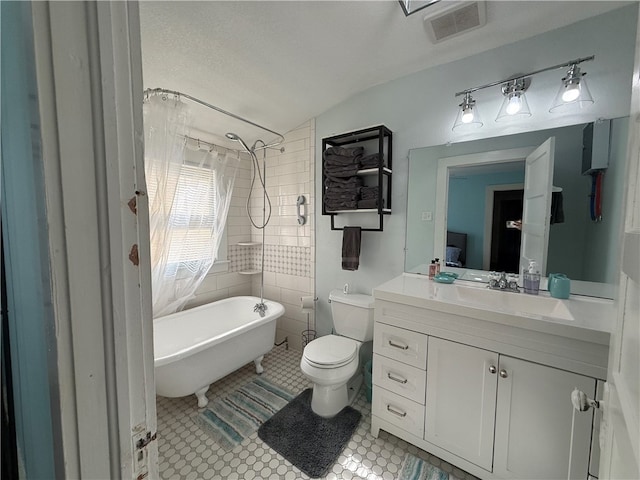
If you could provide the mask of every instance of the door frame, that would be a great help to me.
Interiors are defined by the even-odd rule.
[[[47,225],[51,275],[51,291],[58,357],[54,366],[57,384],[52,386],[64,401],[52,406],[52,414],[61,419],[60,454],[66,478],[158,478],[155,393],[153,359],[148,211],[144,180],[142,108],[143,89],[139,14],[137,2],[33,2],[34,45],[41,129]],[[135,442],[149,434],[149,441],[138,458]]]
[[[536,147],[525,147],[521,148],[498,150],[457,156],[438,158],[437,177],[436,201],[434,231],[434,256],[440,258],[446,258],[446,238],[448,207],[449,177],[449,170],[453,168],[519,161],[524,161],[530,153],[534,151]]]
[[[640,478],[640,415],[638,408],[640,401],[640,377],[638,373],[638,342],[640,333],[640,129],[636,121],[640,116],[640,84],[637,80],[640,76],[640,31],[637,31],[630,114],[630,123],[627,152],[625,206],[624,220],[620,233],[621,240],[618,294],[615,303],[617,308],[616,325],[611,333],[607,381],[604,386],[604,401],[600,404],[603,412],[601,430],[603,439],[600,458],[599,478]],[[640,10],[636,24],[640,26]]]

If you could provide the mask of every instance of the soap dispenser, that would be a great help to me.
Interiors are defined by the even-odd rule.
[[[429,268],[428,275],[429,279],[433,279],[436,274],[437,274],[436,269],[436,265],[435,260],[436,259],[432,260],[430,266],[429,264]]]
[[[523,280],[524,292],[528,294],[538,295],[539,291],[540,279],[540,274],[537,268],[537,264],[534,260],[530,260],[528,268],[523,272]]]

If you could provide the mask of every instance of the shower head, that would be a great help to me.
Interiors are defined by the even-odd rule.
[[[233,141],[238,141],[244,148],[248,153],[251,153],[251,150],[243,140],[237,134],[228,132],[224,135],[229,139]]]

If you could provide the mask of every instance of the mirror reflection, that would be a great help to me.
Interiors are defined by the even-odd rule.
[[[452,157],[482,154],[501,150],[535,148],[550,137],[555,138],[552,184],[548,186],[554,201],[550,210],[546,258],[541,269],[543,274],[562,272],[572,279],[572,292],[610,298],[618,262],[617,239],[621,218],[628,117],[610,120],[608,153],[609,161],[602,180],[602,218],[598,221],[591,220],[590,199],[592,192],[592,175],[583,173],[583,138],[588,124],[583,124],[461,143],[415,149],[410,152],[409,169],[405,272],[426,273],[426,266],[435,256],[446,261],[446,245],[453,246],[461,251],[451,250],[449,260],[454,261],[452,251],[458,255],[459,266],[472,273],[468,278],[486,279],[480,272],[490,270],[518,272],[522,230],[512,223],[522,218],[521,189],[526,180],[522,161],[494,163],[488,160],[482,165],[448,167],[445,182],[438,175],[438,166],[451,161]],[[445,211],[438,211],[438,193],[445,196]],[[436,226],[438,218],[445,219]]]
[[[521,221],[522,217],[525,173],[524,160],[519,161],[471,166],[453,167],[449,169],[449,175],[446,229],[447,233],[445,259],[447,266],[514,273],[518,273],[521,238]]]

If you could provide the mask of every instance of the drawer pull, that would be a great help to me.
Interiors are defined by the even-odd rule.
[[[402,412],[393,408],[388,404],[387,405],[387,410],[391,413],[397,416],[402,418],[406,416],[407,414],[406,412]]]
[[[389,379],[402,384],[405,384],[409,381],[405,378],[403,378],[392,375],[389,371],[387,375]]]
[[[393,347],[403,350],[407,350],[409,347],[409,346],[405,344],[403,345],[395,342],[391,340],[388,340],[388,344]]]

